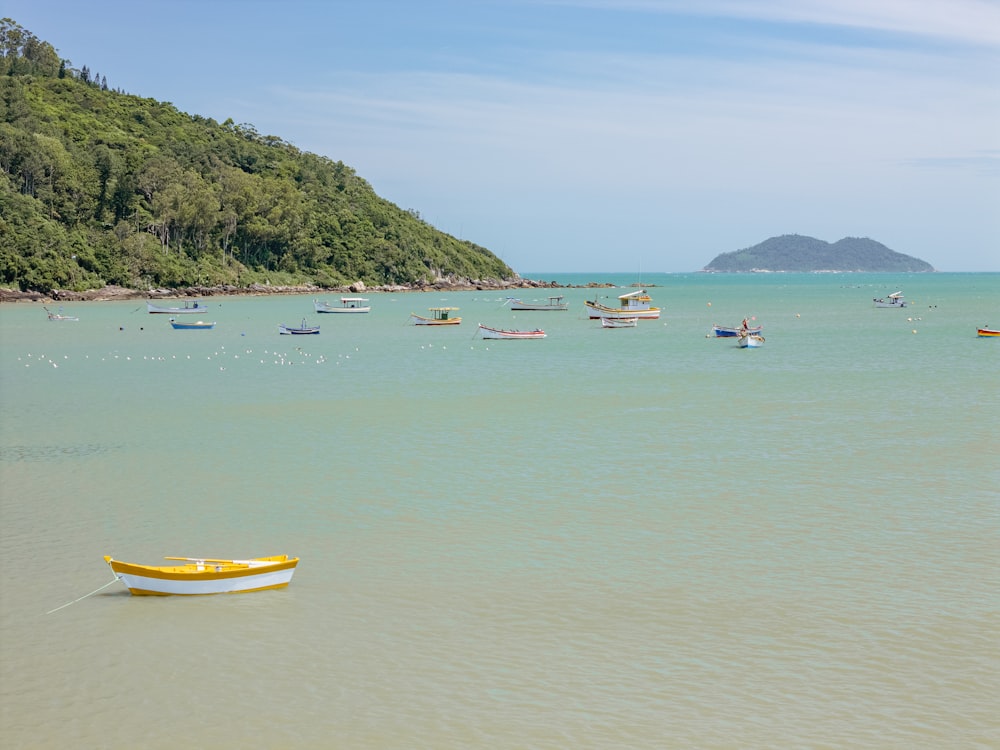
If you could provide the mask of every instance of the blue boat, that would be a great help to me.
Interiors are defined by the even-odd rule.
[[[762,330],[762,326],[748,327],[750,326],[732,327],[728,327],[713,325],[712,330],[712,334],[716,337],[738,337],[746,333],[759,335]]]

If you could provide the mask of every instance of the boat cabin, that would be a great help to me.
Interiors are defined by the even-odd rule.
[[[646,310],[650,310],[652,300],[645,290],[639,290],[628,293],[619,296],[619,298],[622,309],[629,311]]]
[[[429,311],[433,320],[438,321],[446,321],[450,319],[451,312],[457,311],[460,309],[456,307],[437,307],[435,308],[428,308]]]

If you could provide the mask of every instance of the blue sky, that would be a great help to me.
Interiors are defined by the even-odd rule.
[[[700,269],[717,254],[753,245],[777,234],[800,233],[832,242],[846,236],[869,237],[945,271],[1000,271],[1000,0],[422,0],[268,0],[5,0],[1,13],[56,47],[62,57],[106,77],[110,87],[172,103],[185,112],[252,125],[261,132],[350,165],[384,197],[453,235],[485,245],[520,273],[609,271],[682,272]]]

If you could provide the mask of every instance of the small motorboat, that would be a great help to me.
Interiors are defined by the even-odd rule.
[[[117,579],[121,581],[133,595],[200,595],[230,593],[240,593],[288,587],[299,559],[281,555],[241,560],[230,560],[206,558],[164,557],[165,560],[178,561],[183,564],[164,566],[149,566],[118,561],[109,556],[103,556]]]
[[[206,306],[198,301],[191,303],[186,303],[181,307],[161,307],[147,301],[147,312],[151,314],[168,314],[172,315],[202,313],[206,311]]]
[[[712,330],[712,334],[716,337],[738,337],[744,331],[748,332],[751,334],[759,334],[762,330],[762,326],[757,326],[744,328],[738,327],[729,327],[713,325]]]
[[[215,322],[205,322],[201,321],[191,322],[184,322],[178,321],[174,318],[170,318],[170,325],[177,330],[212,330],[216,324]]]
[[[546,337],[546,333],[540,329],[526,331],[502,329],[492,328],[479,323],[479,331],[482,338],[495,340],[502,339],[508,340],[531,339],[541,339]]]
[[[508,298],[511,310],[526,311],[564,311],[569,309],[569,303],[563,301],[564,297],[562,295],[549,297],[547,302],[526,302],[518,298]]]
[[[615,329],[620,328],[632,328],[637,327],[638,317],[634,316],[629,317],[601,317],[601,323],[603,328],[611,328]]]
[[[59,322],[63,321],[70,322],[79,321],[78,317],[65,315],[61,313],[62,307],[59,313],[54,313],[46,307],[43,307],[47,314],[48,321],[54,321]]]
[[[763,345],[765,338],[759,334],[749,333],[741,333],[738,338],[738,346],[741,348],[758,348]]]
[[[459,325],[461,322],[461,317],[451,317],[451,313],[460,309],[456,307],[436,307],[428,309],[432,317],[421,316],[411,313],[411,321],[413,325],[429,325],[433,326],[454,325]]]
[[[603,318],[625,318],[634,317],[644,319],[658,319],[660,315],[660,308],[651,305],[651,298],[644,289],[619,295],[620,307],[614,308],[601,304],[596,297],[593,301],[585,301],[584,303],[588,310],[590,319]]]
[[[901,309],[907,307],[907,302],[903,299],[903,295],[901,291],[898,291],[885,298],[873,298],[873,303],[875,308],[899,308]]]
[[[316,313],[367,313],[371,311],[371,307],[368,303],[369,299],[358,297],[340,297],[341,306],[332,305],[328,302],[324,301],[314,300],[314,309]]]
[[[309,326],[304,318],[299,327],[289,326],[283,324],[279,324],[279,334],[284,335],[303,335],[320,334],[320,325]]]

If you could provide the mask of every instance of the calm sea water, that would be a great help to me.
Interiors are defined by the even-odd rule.
[[[215,331],[178,332],[134,301],[64,305],[80,322],[50,323],[38,304],[0,307],[0,741],[5,747],[682,748],[813,747],[1000,747],[1000,439],[1000,341],[976,338],[976,326],[1000,323],[1000,275],[774,275],[646,275],[642,280],[664,313],[634,329],[604,330],[583,315],[590,289],[566,289],[569,313],[512,313],[497,292],[372,295],[372,314],[315,316],[309,296],[207,299]],[[242,557],[284,553],[302,557],[290,588],[239,597],[131,598],[119,582],[54,612],[112,580],[101,555],[154,564],[165,555]],[[746,315],[763,324],[766,344],[754,351],[706,335],[711,324],[736,325]],[[409,313],[440,305],[460,306],[463,325],[437,330],[407,325]],[[475,323],[547,330],[543,341],[481,341]],[[525,274],[564,283],[635,282],[634,275]],[[306,318],[323,326],[318,337],[277,336],[277,325]],[[875,310],[870,301],[901,288],[912,303],[906,310]]]

